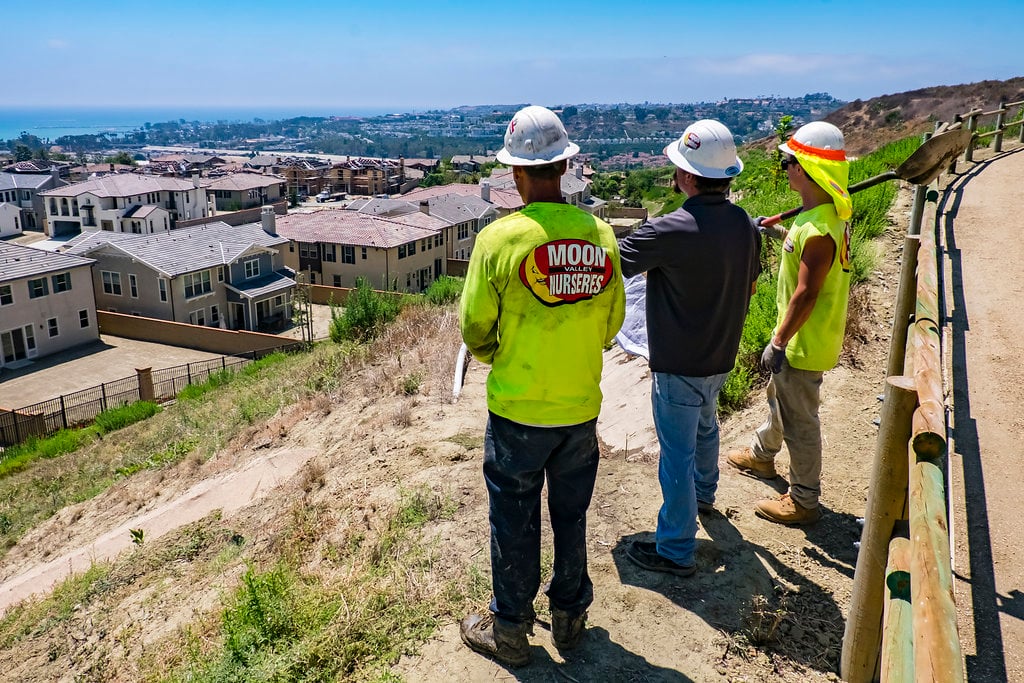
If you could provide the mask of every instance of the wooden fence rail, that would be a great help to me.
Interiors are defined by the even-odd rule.
[[[920,681],[963,683],[964,671],[956,617],[946,491],[947,427],[941,353],[943,320],[939,290],[939,253],[936,243],[941,217],[938,207],[939,185],[929,188],[917,186],[904,249],[887,366],[887,378],[863,527],[839,669],[843,680],[853,683],[876,681]],[[972,162],[975,142],[993,137],[993,152],[1001,153],[1004,132],[1019,125],[1021,143],[1024,139],[1024,101],[1001,103],[994,111],[972,110],[936,127],[936,133],[965,125],[972,133],[962,158]],[[996,116],[993,131],[977,133],[980,118]],[[1006,122],[1014,108],[1020,109],[1014,121]],[[955,159],[948,172],[955,172]]]

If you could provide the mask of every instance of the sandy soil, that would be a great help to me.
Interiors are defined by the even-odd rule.
[[[646,363],[615,349],[606,353],[604,388],[606,399],[600,423],[604,454],[589,520],[589,552],[596,597],[583,646],[565,659],[550,645],[546,622],[538,621],[533,639],[533,665],[511,671],[469,651],[459,640],[457,622],[446,623],[416,656],[406,656],[393,667],[408,681],[832,681],[835,675],[851,586],[874,444],[902,235],[896,230],[879,240],[879,271],[855,297],[861,316],[841,365],[825,376],[822,417],[824,431],[823,520],[811,528],[782,528],[753,516],[753,502],[784,488],[747,477],[723,465],[716,513],[700,520],[697,575],[684,579],[643,572],[626,561],[623,548],[632,540],[652,535],[660,498]],[[459,501],[456,519],[434,530],[446,555],[462,570],[487,567],[488,523],[479,447],[486,418],[485,366],[470,362],[459,402],[450,402],[450,375],[427,382],[416,399],[380,391],[394,369],[368,368],[323,412],[301,405],[278,416],[203,465],[184,464],[170,471],[140,473],[99,497],[67,509],[32,531],[0,562],[0,609],[30,590],[46,591],[80,557],[105,557],[124,550],[127,529],[145,528],[147,546],[162,535],[175,540],[175,514],[180,525],[211,512],[257,546],[266,545],[294,506],[323,502],[337,519],[368,519],[403,486],[425,483]],[[238,567],[215,576],[196,576],[185,563],[174,581],[116,594],[119,601],[76,614],[70,625],[46,638],[26,639],[16,652],[0,652],[0,679],[26,681],[77,680],[103,664],[101,680],[135,680],[140,652],[217,605],[225,588],[237,581]],[[763,416],[762,396],[756,392],[751,406],[722,422],[722,449],[744,444]],[[1013,542],[993,539],[1007,554],[996,557],[1000,566],[1011,566]],[[406,370],[415,366],[417,351],[401,348],[398,360]],[[893,219],[905,226],[908,203],[903,191]],[[1019,595],[1013,582],[998,585],[1000,600]],[[441,351],[452,358],[458,341],[448,331]],[[964,200],[958,222],[966,222],[969,204]],[[784,450],[777,465],[785,473],[788,460]],[[1005,646],[1018,635],[1007,629]],[[1009,680],[1021,680],[1015,664]],[[1004,604],[1004,615],[1021,617]]]

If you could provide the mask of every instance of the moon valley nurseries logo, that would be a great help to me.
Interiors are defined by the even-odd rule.
[[[604,249],[585,240],[573,239],[563,239],[546,243],[535,248],[522,261],[519,270],[520,279],[542,303],[551,306],[572,303],[591,298],[602,291],[611,280],[613,273],[612,263]]]

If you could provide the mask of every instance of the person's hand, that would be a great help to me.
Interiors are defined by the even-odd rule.
[[[782,368],[783,362],[786,356],[785,351],[785,346],[780,347],[775,345],[773,342],[769,342],[762,353],[761,360],[761,364],[762,368],[776,374],[780,372]]]
[[[781,227],[780,222],[776,222],[770,225],[765,225],[764,221],[768,220],[768,217],[763,216],[759,216],[754,219],[755,228],[764,236],[781,241],[785,239],[787,232],[785,228]]]

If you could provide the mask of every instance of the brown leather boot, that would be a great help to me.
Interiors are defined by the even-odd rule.
[[[727,462],[734,467],[742,471],[755,477],[768,480],[778,477],[773,461],[760,460],[755,457],[753,451],[748,447],[742,448],[729,450],[726,454]]]
[[[506,626],[495,620],[493,614],[489,613],[485,615],[474,614],[467,615],[461,623],[460,634],[464,643],[476,652],[483,654],[511,667],[520,667],[529,663],[530,657],[528,635],[532,626],[526,623],[513,626]]]
[[[583,635],[587,615],[586,611],[572,617],[568,612],[552,607],[551,612],[551,638],[552,642],[558,650],[570,650],[578,647]]]
[[[789,525],[807,525],[816,523],[820,518],[821,514],[818,507],[810,508],[805,508],[791,498],[788,492],[775,499],[762,500],[755,506],[755,512],[758,516],[773,522]]]

